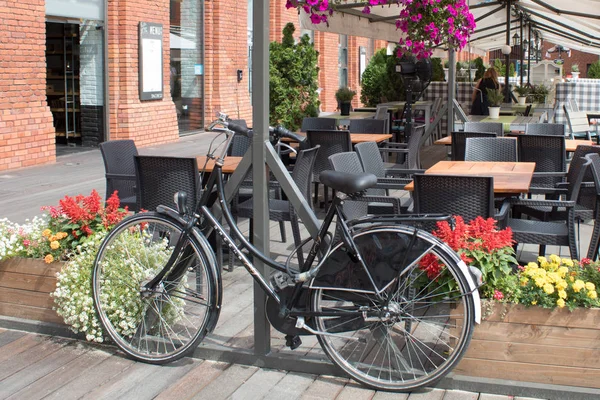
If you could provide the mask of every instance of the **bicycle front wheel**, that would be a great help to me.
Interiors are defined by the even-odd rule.
[[[311,303],[312,311],[316,313],[315,330],[326,333],[318,336],[319,342],[332,361],[362,384],[379,390],[410,391],[435,383],[454,367],[468,346],[474,326],[474,302],[466,280],[458,266],[459,258],[450,248],[428,233],[407,227],[380,227],[360,231],[352,236],[365,265],[352,261],[341,244],[334,249],[311,284],[312,292]]]
[[[202,248],[193,237],[185,237],[183,248],[176,256],[176,262],[164,278],[150,290],[145,287],[166,265],[183,233],[181,226],[168,217],[154,213],[143,213],[126,218],[112,230],[102,244],[96,258],[93,275],[93,288],[94,302],[105,332],[123,351],[137,360],[155,364],[162,364],[179,359],[195,348],[204,337],[216,306],[216,292],[218,285],[208,263],[211,258],[207,257]]]

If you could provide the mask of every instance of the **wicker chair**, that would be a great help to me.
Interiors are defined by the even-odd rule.
[[[595,153],[585,155],[586,161],[583,166],[591,169],[594,181],[596,194],[596,205],[594,209],[594,224],[586,258],[593,260],[598,260],[600,241],[600,155]]]
[[[200,187],[200,182],[196,158],[185,158],[175,157],[139,155],[135,157],[135,167],[137,179],[137,192],[138,208],[146,210],[153,211],[160,205],[172,206],[175,193],[179,191],[187,192],[187,200],[186,204],[189,210],[193,210],[196,204]]]
[[[517,144],[519,159],[520,162],[536,162],[535,172],[566,172],[566,150],[564,134],[554,136],[544,135],[526,134],[517,137]],[[562,180],[562,176],[546,177],[539,176],[532,179],[531,186],[536,187],[554,187]],[[549,125],[552,130],[553,125],[562,126],[564,132],[564,126],[555,124],[535,124],[542,126]]]
[[[126,207],[131,211],[139,211],[136,196],[136,179],[134,158],[138,153],[134,140],[111,140],[100,144],[100,148],[104,163],[105,168],[106,186],[106,200],[117,190],[121,206]]]
[[[465,153],[465,161],[485,161],[508,162],[517,162],[517,144],[515,138],[493,137],[477,137],[475,138],[469,138],[466,140]]]
[[[348,152],[352,150],[352,146],[349,132],[345,130],[344,131],[334,130],[308,130],[307,135],[308,145],[311,147],[320,146],[315,163],[313,174],[313,181],[315,185],[314,200],[318,204],[318,195],[319,175],[321,171],[330,169],[328,157],[337,153]],[[328,201],[328,188],[324,186],[324,204],[326,205]]]
[[[423,169],[405,169],[400,165],[394,164],[386,166],[381,157],[381,150],[375,142],[364,142],[355,145],[355,150],[359,157],[362,166],[365,172],[371,173],[377,176],[378,180],[378,187],[389,189],[403,189],[405,185],[412,181],[412,175],[416,173],[424,173]]]
[[[471,122],[469,121],[464,123],[464,132],[482,132],[495,133],[499,136],[504,136],[504,128],[502,123],[498,122]]]
[[[412,128],[412,132],[408,139],[408,143],[386,142],[379,150],[386,156],[390,153],[397,155],[396,163],[393,167],[398,168],[414,170],[420,169],[420,157],[421,141],[425,131],[425,125],[414,125]]]
[[[251,138],[241,135],[235,135],[233,139],[232,143],[228,150],[227,155],[230,156],[244,156],[247,151],[251,146],[252,142]],[[243,118],[238,120],[231,120],[230,122],[247,129],[247,123]]]
[[[419,214],[426,213],[437,213],[462,216],[465,222],[469,222],[479,216],[486,218],[492,217],[498,220],[500,226],[504,225],[509,209],[507,201],[502,206],[497,214],[494,205],[493,177],[464,176],[452,175],[415,174],[414,179],[414,189],[413,196],[415,213]]]
[[[542,135],[565,136],[565,124],[543,123],[537,123],[533,124],[526,124],[525,135]]]
[[[376,112],[373,118],[373,119],[377,120],[381,120],[384,121],[384,127],[385,125],[384,132],[386,133],[391,132],[390,125],[390,118],[391,116],[389,112],[388,113],[389,109],[387,106],[378,106],[376,110]]]
[[[309,149],[303,150],[298,153],[297,158],[292,174],[292,178],[300,190],[303,196],[308,200],[311,198],[312,174],[319,148],[318,146]],[[301,241],[298,217],[290,201],[270,198],[269,201],[269,218],[273,221],[290,221],[294,238],[294,242],[296,247],[300,246]],[[253,198],[237,205],[237,216],[244,217],[250,218],[250,237],[253,238]],[[301,248],[298,252],[298,260],[301,266],[304,260]]]
[[[583,138],[591,141],[593,136],[598,142],[598,135],[597,131],[592,132],[592,129],[589,124],[586,113],[581,111],[571,111],[567,109],[567,107],[563,106],[569,129],[571,139]]]
[[[406,209],[406,205],[403,205],[400,198],[385,196],[385,189],[372,188],[367,190],[367,195],[356,199],[348,199],[344,201],[343,208],[344,213],[349,220],[364,216],[368,214],[399,214]],[[332,170],[337,171],[355,174],[364,173],[364,170],[356,152],[345,152],[335,154],[330,156],[329,160]]]
[[[334,118],[307,117],[305,117],[302,122],[301,129],[302,132],[307,132],[310,130],[333,130],[337,129],[338,120]]]
[[[465,161],[465,150],[466,142],[467,138],[478,137],[497,137],[496,133],[476,132],[468,132],[452,132],[451,135],[452,142],[451,143],[451,161]]]
[[[367,133],[382,134],[387,133],[386,128],[386,121],[383,119],[376,119],[367,118],[363,119],[358,119],[350,120],[349,131],[351,133]]]

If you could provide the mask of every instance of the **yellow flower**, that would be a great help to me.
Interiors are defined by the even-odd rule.
[[[554,293],[554,286],[551,284],[550,283],[546,283],[545,285],[544,283],[543,289],[546,294],[550,294]]]
[[[587,297],[591,298],[592,299],[596,299],[597,297],[597,292],[594,290],[587,292]]]
[[[537,304],[537,300],[535,300],[531,302],[532,305],[536,305]]]
[[[60,240],[65,238],[69,235],[65,232],[60,232],[56,234],[57,239]]]
[[[574,291],[577,293],[581,291],[585,286],[585,283],[581,280],[576,280],[573,284],[572,286]]]
[[[548,280],[548,282],[553,283],[560,281],[560,277],[558,273],[556,272],[550,272],[547,274]]]
[[[541,287],[544,286],[545,282],[545,279],[543,278],[538,278],[540,277],[536,278],[535,279],[535,283],[537,287]]]
[[[538,268],[538,265],[534,262],[530,262],[527,264],[527,268],[536,269]]]
[[[47,263],[52,263],[54,260],[53,256],[50,254],[49,254],[44,257],[44,261]]]
[[[558,307],[563,308],[565,306],[565,302],[561,297],[559,300],[558,298],[556,305],[557,303]]]
[[[567,258],[563,259],[562,258],[562,263],[568,267],[573,267],[574,265],[574,264],[573,260],[569,259],[565,259]]]
[[[571,282],[575,282],[573,281],[575,280],[573,276],[570,276],[569,279]]]
[[[59,242],[57,241],[52,241],[50,244],[51,249],[55,250],[59,248],[60,246]]]
[[[561,262],[561,258],[558,256],[554,254],[550,255],[550,262],[554,263],[555,264],[560,264]]]
[[[52,235],[48,237],[48,240],[51,242],[57,241],[58,239],[56,235]]]
[[[529,280],[528,278],[524,277],[522,277],[520,281],[521,286],[526,286],[528,284]]]
[[[42,233],[42,236],[47,237],[49,237],[52,233],[53,232],[49,229],[45,229]]]
[[[561,278],[565,278],[565,277],[568,272],[569,271],[567,267],[560,267],[557,272]]]
[[[558,294],[559,298],[564,299],[568,298],[567,297],[567,294],[565,290],[558,290]]]
[[[594,283],[590,282],[586,282],[585,285],[586,290],[590,291],[594,291],[595,290],[595,286]]]
[[[539,256],[537,259],[538,263],[541,265],[542,263],[546,263],[548,262],[546,258],[542,256]]]
[[[563,279],[562,279],[555,284],[555,285],[558,290],[562,290],[567,288],[568,287],[568,283]]]

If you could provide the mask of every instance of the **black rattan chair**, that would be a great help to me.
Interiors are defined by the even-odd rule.
[[[187,158],[159,156],[139,155],[135,157],[135,167],[137,179],[137,196],[138,208],[150,211],[154,211],[158,205],[174,206],[174,194],[179,191],[186,192],[187,196],[187,200],[186,204],[189,210],[194,210],[197,200],[200,187],[200,180],[196,158]]]
[[[533,124],[526,124],[525,135],[542,135],[565,136],[565,124],[545,123],[537,123]]]
[[[333,130],[337,129],[338,120],[334,118],[307,117],[305,117],[302,122],[301,129],[302,132],[308,132],[308,130]]]
[[[134,158],[138,153],[134,140],[111,140],[100,144],[100,148],[104,163],[105,168],[106,186],[106,200],[117,190],[120,201],[121,207],[127,207],[131,211],[138,211],[136,195],[136,178]]]
[[[466,142],[467,138],[478,137],[497,137],[496,133],[476,132],[457,132],[451,132],[451,157],[452,161],[465,161],[465,150]]]
[[[504,128],[502,122],[472,122],[468,121],[464,123],[464,132],[482,132],[495,133],[499,136],[504,136]]]
[[[495,137],[477,137],[475,138],[469,138],[466,140],[465,153],[465,161],[485,161],[508,162],[517,162],[517,144],[515,138]]]
[[[536,162],[535,172],[566,172],[566,147],[564,134],[555,136],[528,134],[517,136],[517,143],[519,159],[520,162]],[[531,186],[536,187],[548,187],[552,188],[563,179],[560,175],[552,177],[534,177],[531,182]],[[537,124],[540,125],[556,125],[554,124]]]
[[[328,157],[334,154],[352,151],[352,145],[349,132],[346,130],[341,131],[337,130],[307,130],[307,140],[310,147],[320,146],[315,163],[313,174],[313,181],[315,185],[314,198],[315,203],[318,203],[318,195],[319,175],[321,171],[327,170],[331,169],[329,162]],[[328,199],[328,188],[324,186],[324,204],[327,205]]]
[[[413,170],[420,169],[420,151],[422,143],[421,143],[425,130],[425,125],[414,125],[413,127],[407,143],[388,142],[381,146],[380,151],[385,155],[390,153],[397,155],[395,168],[409,169]]]
[[[404,202],[399,198],[386,196],[385,189],[375,188],[368,189],[366,195],[356,199],[348,199],[344,201],[343,208],[344,213],[349,220],[364,216],[368,214],[398,214],[406,211],[408,206],[406,198]],[[329,160],[332,170],[354,174],[359,174],[365,172],[358,156],[357,152],[345,152],[335,154],[329,157]]]
[[[349,131],[351,133],[365,133],[382,134],[386,133],[386,120],[382,119],[375,119],[367,118],[365,119],[356,119],[350,120]]]
[[[303,150],[298,153],[297,158],[292,174],[292,178],[307,201],[311,200],[312,175],[317,155],[320,150],[318,146],[312,148]],[[298,217],[290,201],[279,199],[269,198],[269,218],[273,221],[290,221],[294,238],[294,242],[296,247],[300,246],[301,241]],[[237,215],[241,217],[246,217],[250,219],[250,238],[253,238],[253,198],[237,205]],[[303,263],[303,256],[301,248],[298,252],[298,260],[301,266]]]
[[[465,222],[469,222],[479,216],[486,218],[492,217],[498,220],[499,226],[504,226],[509,208],[506,201],[497,214],[494,205],[493,177],[423,174],[415,174],[414,179],[414,189],[413,196],[415,213],[419,214],[426,213],[437,213],[462,216]]]
[[[252,139],[246,136],[240,135],[235,135],[229,148],[227,154],[229,156],[244,156],[246,152],[250,149],[252,143]],[[231,120],[230,122],[247,129],[247,122],[243,119],[239,119],[237,120]]]

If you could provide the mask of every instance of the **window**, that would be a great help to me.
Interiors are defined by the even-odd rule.
[[[344,87],[348,86],[348,40],[347,35],[339,35],[339,45],[338,58],[339,80],[339,86]]]

